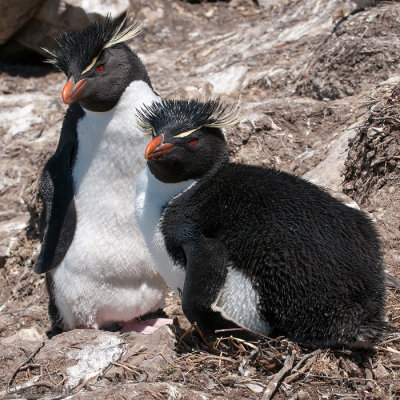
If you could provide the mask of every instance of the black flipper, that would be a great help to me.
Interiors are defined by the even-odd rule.
[[[35,264],[35,273],[44,273],[49,271],[58,265],[64,257],[73,239],[76,225],[76,211],[74,201],[74,193],[72,177],[72,169],[77,149],[77,121],[84,116],[84,112],[79,104],[74,104],[69,107],[65,116],[57,149],[54,155],[47,161],[42,174],[40,185],[40,192],[43,202],[43,208],[41,216],[41,223],[42,239],[41,250]]]
[[[196,322],[204,335],[208,336],[215,337],[215,330],[224,329],[239,328],[239,326],[233,322],[224,318],[220,312],[215,311],[211,308],[224,284],[227,276],[227,269],[229,260],[227,251],[223,243],[216,239],[202,237],[183,246],[187,261],[184,287],[182,297],[182,308],[185,315],[191,323]],[[244,333],[239,330],[228,333],[238,337],[242,337]]]
[[[59,312],[55,303],[54,291],[52,275],[48,273],[46,275],[46,287],[48,292],[49,298],[48,312],[51,320],[51,329],[46,333],[49,339],[58,334],[63,332],[62,324],[62,320],[60,316]]]

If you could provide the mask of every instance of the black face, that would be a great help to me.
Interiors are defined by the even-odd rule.
[[[168,132],[164,130],[163,134],[158,136],[152,141],[153,147],[159,145],[150,154],[146,154],[148,162],[148,166],[152,174],[159,180],[166,183],[175,183],[185,181],[191,179],[198,179],[212,171],[228,161],[228,152],[226,142],[220,129],[204,127],[183,138],[175,138],[173,134],[179,134],[179,132]],[[158,145],[158,141],[163,141]]]
[[[66,104],[71,104],[77,101],[85,108],[92,111],[107,111],[115,106],[122,94],[133,80],[144,80],[151,88],[150,80],[146,71],[138,56],[123,42],[135,36],[140,30],[140,25],[125,20],[121,22],[108,17],[104,20],[96,22],[81,31],[64,33],[56,40],[58,47],[49,53],[52,57],[52,62],[67,75],[68,81],[63,90],[63,99]]]
[[[137,55],[133,52],[124,44],[120,44],[103,51],[91,69],[83,74],[84,68],[80,62],[73,62],[68,69],[68,77],[74,76],[74,82],[78,82],[82,79],[87,79],[85,88],[77,101],[85,108],[92,111],[104,112],[110,110],[116,105],[122,94],[132,81],[141,80],[147,82],[151,88],[150,80],[144,66]]]
[[[159,180],[166,183],[175,183],[193,179],[198,179],[216,170],[229,160],[227,145],[221,130],[219,127],[231,125],[237,121],[238,114],[237,109],[224,105],[217,100],[202,102],[195,100],[163,100],[159,102],[154,102],[150,107],[145,107],[137,113],[138,124],[144,131],[151,132],[153,139],[146,148],[145,157],[148,162],[148,166],[153,175]]]

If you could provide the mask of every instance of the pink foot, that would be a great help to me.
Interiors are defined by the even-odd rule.
[[[84,325],[78,325],[73,329],[99,329],[95,326],[91,327],[92,326]]]
[[[137,318],[130,321],[124,322],[119,325],[123,325],[121,329],[121,333],[125,333],[133,331],[145,334],[150,334],[154,332],[159,328],[164,325],[173,325],[173,319],[159,318],[152,319],[146,320],[142,320]]]

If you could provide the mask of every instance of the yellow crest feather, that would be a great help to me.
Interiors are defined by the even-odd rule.
[[[100,52],[97,56],[93,58],[92,62],[80,73],[83,74],[91,70],[96,63],[101,53],[104,49],[109,48],[119,43],[125,42],[137,36],[143,31],[144,27],[142,21],[136,20],[132,21],[130,24],[126,25],[127,17],[125,18],[109,41],[105,44]],[[123,28],[125,24],[125,28]]]
[[[111,38],[105,45],[103,49],[111,47],[119,43],[125,42],[137,36],[143,31],[144,27],[142,21],[134,20],[123,28],[126,23],[127,18],[125,18],[115,33]]]

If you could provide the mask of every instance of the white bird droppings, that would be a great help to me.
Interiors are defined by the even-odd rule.
[[[116,361],[121,358],[124,350],[121,339],[111,335],[104,334],[98,338],[93,344],[88,345],[81,349],[73,349],[66,355],[70,358],[78,361],[77,364],[71,367],[67,368],[67,372],[68,376],[66,384],[71,388],[76,386],[81,382],[85,381],[101,373],[112,361]]]

